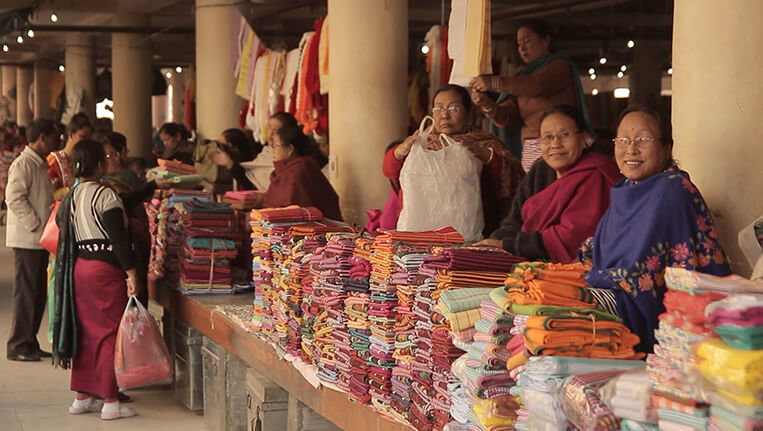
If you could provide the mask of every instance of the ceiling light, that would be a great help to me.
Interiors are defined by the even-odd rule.
[[[592,95],[596,96],[597,95],[599,94],[599,90],[595,88],[592,91]]]
[[[54,12],[50,14],[50,21],[55,23],[56,22],[58,21],[58,15]]]
[[[27,36],[30,38],[34,38],[35,36],[35,31],[34,33],[33,29],[28,29],[27,32]]]
[[[592,67],[588,69],[589,76],[590,75],[596,74],[595,73],[595,69]]]
[[[3,43],[2,47],[2,51],[4,52],[8,52],[9,51],[9,47],[7,43]]]
[[[667,71],[668,75],[672,75],[673,73],[673,69],[671,66]]]
[[[426,55],[430,52],[430,48],[428,45],[424,44],[425,45],[422,45],[420,49],[422,54]]]
[[[623,78],[624,77],[624,73],[621,71],[617,73],[617,77],[619,78]]]
[[[178,66],[175,69],[176,73],[182,73],[183,70],[182,67]]]
[[[627,47],[629,48],[633,48],[635,46],[635,42],[632,40],[628,40],[627,43]]]
[[[623,98],[627,98],[630,96],[630,92],[629,88],[615,88],[614,91],[614,97],[619,99]]]
[[[172,77],[172,73],[168,71],[167,73],[166,71],[166,75],[165,73],[166,78],[170,79]]]
[[[599,63],[602,64],[602,65],[607,63],[607,59],[606,57],[602,57],[599,59]]]
[[[597,77],[597,75],[595,74],[591,74],[590,77],[591,80],[595,80]]]
[[[627,66],[626,65],[623,65],[620,67],[620,71],[625,72],[627,70]]]
[[[58,66],[58,70],[61,72],[64,72],[65,70],[65,66],[62,64]]]
[[[23,44],[24,40],[23,36],[22,35],[18,35],[16,39],[17,43],[19,44]]]

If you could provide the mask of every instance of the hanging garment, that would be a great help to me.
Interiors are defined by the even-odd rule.
[[[429,102],[433,101],[435,92],[441,87],[443,81],[441,79],[441,60],[443,45],[440,37],[441,33],[441,27],[438,25],[434,25],[426,34],[425,38],[429,51],[426,61],[427,70],[429,73]]]
[[[320,88],[320,94],[327,94],[329,87],[328,75],[329,73],[329,49],[328,16],[323,22],[320,33],[319,52],[319,66]]]
[[[490,0],[468,0],[467,5],[464,62],[463,74],[468,77],[475,77],[481,75],[492,75],[491,22],[491,15],[490,10],[491,4]]]
[[[284,111],[293,112],[290,108],[294,103],[296,97],[295,84],[299,68],[300,53],[300,49],[297,48],[290,51],[286,54],[284,76],[281,88],[281,94],[284,100]]]

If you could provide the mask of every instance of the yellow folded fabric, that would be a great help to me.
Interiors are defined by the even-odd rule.
[[[701,374],[711,381],[715,382],[730,390],[736,390],[751,394],[757,393],[763,390],[763,350],[752,351],[733,348],[727,345],[720,339],[715,338],[700,343],[697,349],[697,354],[701,359],[699,366]]]
[[[476,308],[456,313],[442,313],[448,321],[450,325],[451,331],[455,332],[464,330],[473,327],[475,322],[481,318],[480,309]]]

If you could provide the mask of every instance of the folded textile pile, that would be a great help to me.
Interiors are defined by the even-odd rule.
[[[184,202],[192,199],[203,200],[208,199],[208,193],[201,191],[182,190],[170,189],[172,190],[156,191],[151,201],[145,205],[149,224],[149,231],[151,238],[151,250],[148,275],[151,280],[156,280],[167,278],[170,282],[177,281],[179,276],[177,272],[179,268],[180,261],[179,256],[185,234],[182,223],[182,218],[178,210]]]
[[[228,204],[213,202],[198,198],[194,198],[178,206],[178,212],[182,218],[185,240],[180,254],[182,258],[180,265],[180,291],[185,294],[233,294],[231,271],[231,261],[238,256],[240,229],[237,216]]]
[[[251,230],[252,252],[252,281],[254,285],[254,299],[253,303],[254,311],[252,326],[269,340],[275,328],[272,317],[271,304],[274,270],[274,250],[282,255],[285,240],[291,226],[318,220],[322,218],[321,212],[314,208],[302,208],[293,206],[284,208],[271,208],[252,210],[249,217]]]
[[[546,356],[542,357],[530,357],[518,377],[518,383],[524,412],[519,412],[519,418],[516,424],[516,429],[532,429],[565,431],[568,427],[568,421],[563,409],[563,398],[557,397],[557,393],[562,392],[564,379],[575,375],[614,370],[623,371],[645,366],[643,361],[635,361]]]
[[[618,418],[630,420],[641,426],[648,425],[656,426],[657,422],[656,410],[652,403],[652,396],[648,373],[645,366],[627,371],[603,386],[599,391],[600,398],[609,406]]]
[[[512,303],[522,305],[532,304],[541,305],[550,305],[566,307],[579,307],[590,308],[596,305],[593,295],[587,290],[583,275],[589,268],[582,263],[564,264],[557,264],[538,262],[529,262],[515,265],[513,272],[505,279],[505,288],[508,298]]]
[[[691,429],[706,429],[709,422],[707,405],[703,403],[704,398],[699,380],[691,370],[693,359],[693,345],[700,342],[713,335],[713,326],[706,317],[705,309],[708,305],[726,297],[716,289],[707,289],[699,288],[691,274],[673,270],[678,268],[667,268],[666,273],[666,283],[668,290],[665,295],[665,303],[666,312],[659,316],[659,326],[655,333],[655,338],[658,343],[654,347],[654,352],[647,357],[647,368],[654,393],[653,401],[657,409],[659,428],[678,429],[682,426]]]
[[[749,280],[737,275],[731,275],[723,277],[698,272],[678,267],[669,267],[665,269],[665,279],[666,283],[671,289],[685,292],[693,294],[699,294],[707,292],[712,292],[727,295],[732,294],[742,294],[746,293],[763,294],[763,280]]]
[[[619,370],[609,370],[577,375],[566,378],[562,383],[562,389],[560,397],[562,402],[562,410],[570,423],[575,429],[583,431],[614,431],[620,429],[620,419],[615,416],[611,407],[602,402],[598,389],[624,372]]]
[[[318,367],[318,376],[325,382],[336,384],[342,391],[350,392],[352,342],[348,329],[348,315],[345,310],[348,294],[344,287],[344,282],[349,276],[351,266],[349,260],[354,252],[356,233],[330,233],[326,235],[327,242],[321,253],[321,259],[317,265],[318,272],[313,281],[313,302],[317,302],[321,309],[321,317],[313,324],[314,336],[314,352],[320,352],[320,356],[312,358]]]
[[[165,170],[174,176],[175,175],[187,175],[196,174],[197,172],[195,167],[176,160],[170,160],[158,158],[157,161],[158,166],[162,169]]]
[[[392,370],[396,364],[394,356],[396,338],[397,310],[398,302],[397,285],[392,284],[392,277],[399,267],[395,260],[396,251],[408,247],[421,249],[425,247],[458,243],[464,240],[453,228],[448,227],[436,231],[418,232],[384,231],[375,238],[371,257],[372,271],[370,277],[370,286],[371,298],[368,308],[370,324],[370,355],[367,362],[371,401],[376,409],[395,415],[392,406]],[[408,265],[398,257],[399,261],[406,267]]]
[[[348,317],[348,330],[352,347],[351,359],[349,399],[364,404],[370,403],[368,371],[368,361],[370,354],[370,324],[368,310],[371,298],[369,287],[369,279],[371,271],[370,261],[374,238],[370,236],[361,236],[354,239],[355,245],[350,261],[350,277],[344,280],[344,289],[348,294],[345,304],[345,311]]]
[[[193,166],[185,164],[179,161],[173,160],[157,159],[158,166],[151,169],[146,172],[146,177],[149,181],[157,179],[168,179],[173,185],[173,187],[180,189],[190,189],[198,186],[203,182],[203,177],[197,174],[197,169]]]
[[[724,299],[708,305],[705,309],[705,314],[709,322],[714,326],[714,330],[729,346],[746,350],[758,350],[763,349],[763,294],[734,294]]]
[[[232,208],[239,210],[250,210],[256,207],[263,199],[264,192],[257,190],[250,190],[246,191],[229,191],[225,193],[222,201],[231,205]]]

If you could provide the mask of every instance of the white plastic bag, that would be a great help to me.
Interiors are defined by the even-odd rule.
[[[453,227],[464,237],[465,241],[476,241],[482,239],[484,220],[480,183],[483,164],[465,146],[445,135],[439,135],[444,148],[437,150],[427,149],[427,137],[432,129],[424,130],[425,122],[432,117],[427,117],[421,122],[419,139],[413,145],[400,173],[400,182],[403,195],[403,206],[396,229],[404,231],[419,231],[436,229],[447,226]]]

